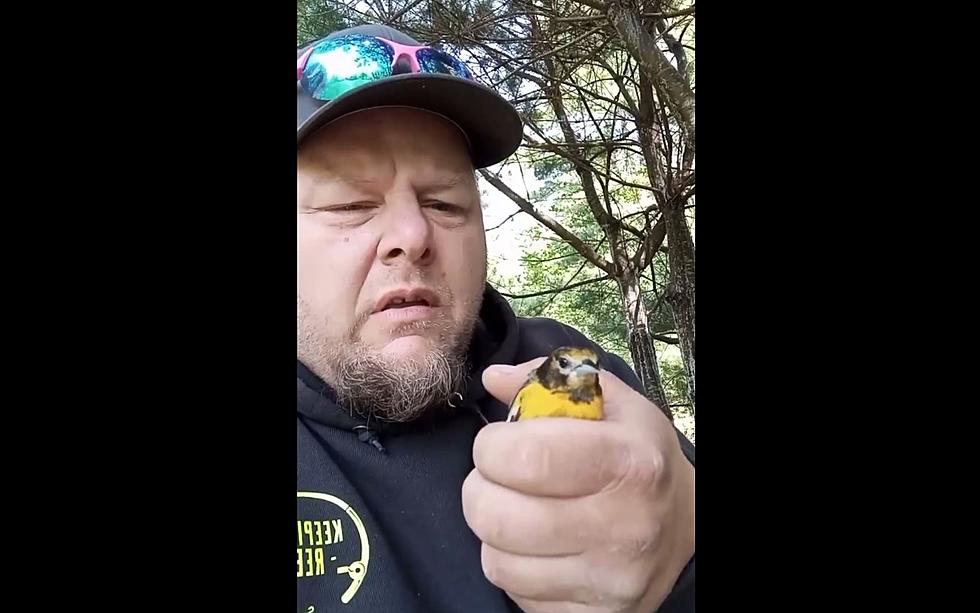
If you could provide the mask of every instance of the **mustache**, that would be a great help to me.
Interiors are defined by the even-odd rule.
[[[415,283],[423,283],[439,296],[440,305],[437,316],[433,321],[411,322],[401,324],[392,329],[393,332],[401,332],[413,329],[420,329],[446,324],[442,321],[447,318],[452,319],[448,309],[454,304],[454,297],[452,291],[446,286],[427,283],[422,278],[416,278]],[[351,342],[358,340],[361,331],[372,315],[374,301],[371,300],[357,313],[353,322],[345,334],[345,338]],[[396,285],[410,284],[412,282],[399,280],[388,283],[383,287],[390,287]],[[377,295],[386,290],[382,290],[374,294]]]

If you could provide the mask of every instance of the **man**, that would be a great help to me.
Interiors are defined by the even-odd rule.
[[[297,610],[310,613],[331,610],[421,612],[694,611],[694,449],[639,392],[639,380],[620,358],[602,351],[576,330],[551,320],[517,318],[499,294],[486,284],[486,244],[475,169],[498,163],[515,151],[521,140],[521,122],[514,109],[496,93],[474,82],[463,63],[387,27],[365,26],[335,33],[299,51],[297,79],[298,327]],[[528,372],[558,345],[588,345],[599,352],[607,416],[602,422],[550,418],[500,424]]]

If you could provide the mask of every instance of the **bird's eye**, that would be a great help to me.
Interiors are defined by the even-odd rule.
[[[560,357],[558,363],[559,361],[559,366],[562,368],[566,368],[569,366],[569,362],[566,358],[562,357]]]

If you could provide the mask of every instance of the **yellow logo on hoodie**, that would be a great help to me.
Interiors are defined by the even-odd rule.
[[[297,523],[297,579],[302,579],[345,576],[350,582],[339,598],[343,604],[349,603],[363,583],[367,574],[370,556],[370,547],[365,526],[358,514],[348,503],[333,495],[314,492],[297,492],[300,508]],[[359,550],[359,555],[354,554],[354,550]],[[351,533],[351,525],[356,535]]]

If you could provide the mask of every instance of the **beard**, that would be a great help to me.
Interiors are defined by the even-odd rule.
[[[327,337],[304,301],[298,297],[298,355],[310,369],[327,382],[337,395],[338,403],[347,410],[369,420],[405,423],[415,421],[435,408],[446,407],[455,393],[462,394],[467,374],[467,353],[482,299],[482,293],[467,302],[463,321],[456,323],[448,306],[453,304],[451,295],[440,292],[444,299],[436,317],[430,320],[412,322],[394,327],[391,332],[391,338],[413,333],[424,333],[428,347],[424,352],[408,357],[388,356],[378,348],[364,343],[360,337],[360,331],[371,315],[363,312],[350,327],[338,337]]]

